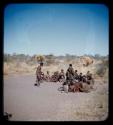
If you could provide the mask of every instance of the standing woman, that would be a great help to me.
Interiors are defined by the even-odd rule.
[[[59,82],[63,82],[65,79],[65,74],[63,69],[61,69],[61,72],[59,74],[59,79],[58,77],[59,81]]]
[[[71,63],[70,65],[69,63],[69,68],[67,69],[66,76],[66,81],[72,82],[74,79],[74,70]]]
[[[41,72],[43,65],[42,61],[38,67],[37,66],[36,75],[36,83],[39,87],[40,86],[41,78],[42,70]]]
[[[47,71],[47,73],[45,77],[45,79],[48,83],[49,82],[51,77],[50,76],[49,71]]]

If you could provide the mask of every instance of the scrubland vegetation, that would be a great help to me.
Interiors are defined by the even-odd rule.
[[[64,71],[66,71],[68,67],[69,64],[72,63],[74,68],[78,70],[78,72],[81,72],[86,73],[89,69],[92,72],[95,77],[108,77],[108,73],[109,61],[108,56],[101,56],[97,54],[94,56],[90,55],[86,55],[80,56],[66,54],[65,56],[55,56],[52,54],[48,55],[44,55],[44,64],[43,71],[45,74],[47,70],[49,70],[51,74],[55,71],[60,71],[60,69],[64,69]],[[11,54],[13,55],[8,54],[4,54],[4,75],[15,74],[34,74],[38,65],[37,59],[37,55],[29,56],[30,55],[18,54]],[[89,63],[92,61],[93,59],[93,63]],[[83,57],[88,57],[88,59],[86,58]]]

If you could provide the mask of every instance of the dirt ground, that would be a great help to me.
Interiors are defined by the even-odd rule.
[[[4,79],[4,112],[7,112],[12,114],[12,118],[9,120],[16,121],[100,121],[105,120],[108,116],[108,94],[109,96],[108,89],[108,83],[104,82],[100,80],[95,80],[94,90],[93,90],[89,93],[78,93],[80,92],[72,93],[73,92],[67,93],[59,91],[58,92],[58,88],[62,86],[60,83],[54,83],[46,82],[42,83],[40,87],[38,87],[34,86],[35,80],[35,76],[31,75],[17,75],[13,76],[5,76]]]

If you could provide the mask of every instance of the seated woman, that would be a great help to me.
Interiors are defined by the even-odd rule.
[[[90,84],[94,84],[94,80],[91,73],[87,76],[87,83]]]
[[[94,81],[93,76],[92,78],[92,74],[88,74],[88,76],[87,76],[85,81],[83,81],[82,86],[80,90],[82,92],[90,92],[91,89],[93,89]]]
[[[85,82],[87,82],[86,74],[85,76],[84,74],[82,79],[83,83]]]
[[[65,74],[63,69],[61,69],[61,72],[59,74],[59,79],[58,77],[59,82],[63,82],[65,79]]]
[[[74,76],[75,80],[78,80],[78,73],[77,72],[79,71],[75,70]]]
[[[93,79],[92,74],[90,74],[87,78],[87,84],[89,84],[90,88],[93,89],[94,83],[94,77]]]
[[[90,71],[87,71],[86,76],[87,77],[90,75]]]
[[[55,72],[54,73],[51,77],[51,82],[58,82],[59,74],[59,72],[57,71]]]
[[[86,83],[81,83],[80,92],[90,92],[90,85],[85,82]]]
[[[72,92],[80,92],[80,89],[82,85],[81,86],[81,82],[76,82],[76,84],[73,83],[69,85],[69,91]]]
[[[83,76],[81,72],[78,77],[78,81],[80,82],[83,81]]]
[[[50,75],[48,70],[47,73],[45,76],[45,79],[48,83],[50,80]]]

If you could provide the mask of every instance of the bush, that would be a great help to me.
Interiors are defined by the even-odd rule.
[[[102,64],[99,64],[97,67],[96,74],[101,77],[103,77],[106,72],[107,68],[106,65]]]

